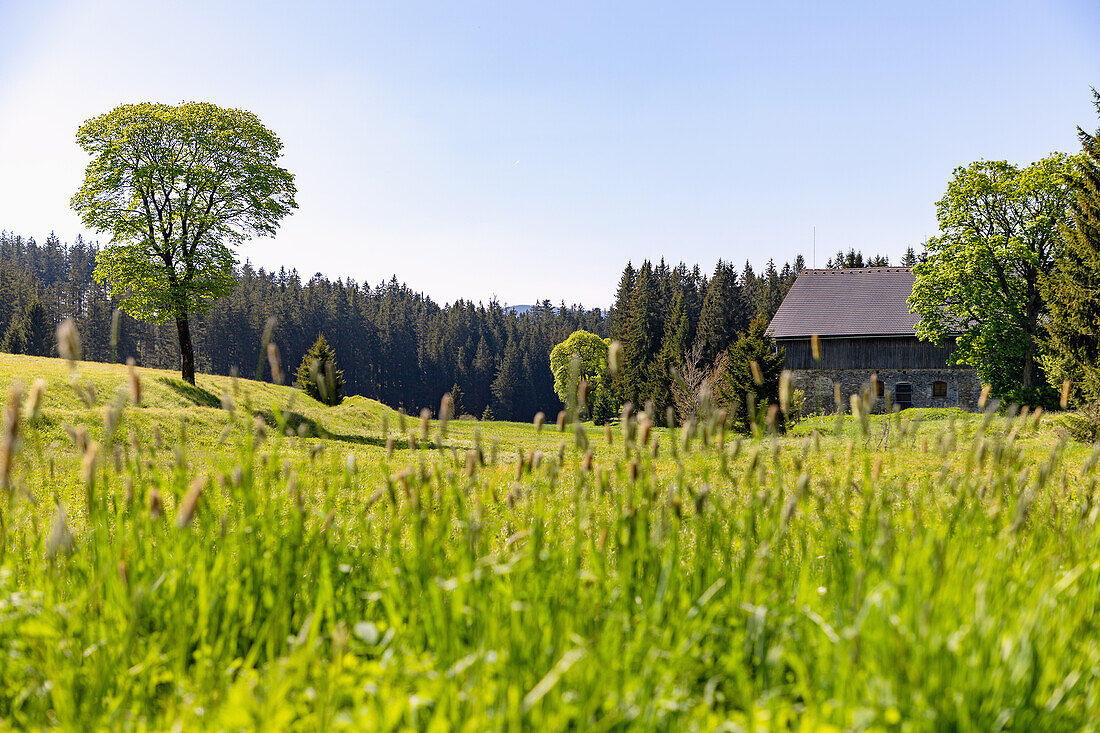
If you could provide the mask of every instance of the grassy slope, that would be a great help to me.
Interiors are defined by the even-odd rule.
[[[128,390],[125,367],[81,363],[78,383],[95,387],[90,407],[71,389],[68,365],[60,360],[0,356],[0,387],[41,377],[48,382],[42,417],[27,427],[14,467],[0,577],[0,713],[15,726],[96,724],[107,727],[318,728],[538,728],[776,726],[801,718],[813,725],[888,729],[907,719],[915,728],[1078,727],[1100,710],[1100,647],[1094,642],[1100,569],[1092,558],[1097,544],[1096,473],[1081,474],[1092,448],[1063,441],[1056,419],[1036,423],[937,410],[873,418],[866,437],[853,419],[812,418],[781,440],[729,441],[723,450],[672,451],[680,431],[654,430],[660,449],[608,444],[603,428],[585,427],[596,471],[584,473],[574,437],[524,424],[457,422],[411,451],[406,434],[419,424],[362,397],[329,409],[286,387],[202,375],[193,389],[168,372],[141,370],[143,401],[123,409],[115,445],[103,431],[105,408]],[[64,425],[85,425],[102,445],[91,482],[79,467],[96,453],[75,446]],[[171,522],[196,478],[205,487],[194,522],[182,529]],[[498,459],[465,478],[466,450],[478,443]],[[154,519],[146,508],[155,489],[164,500],[166,517]],[[286,422],[329,438],[279,434]],[[50,551],[72,532],[72,554]],[[65,506],[65,532],[59,533],[55,497]],[[231,395],[237,414],[221,409],[222,393]],[[517,474],[520,454],[539,463]],[[402,435],[388,454],[386,433]],[[267,439],[255,438],[258,416]]]

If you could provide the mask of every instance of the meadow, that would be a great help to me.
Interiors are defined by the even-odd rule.
[[[193,388],[169,372],[0,354],[5,402],[0,467],[4,490],[0,541],[0,727],[135,730],[938,730],[1094,730],[1100,713],[1099,447],[1074,441],[1058,415],[916,410],[885,416],[808,418],[785,434],[734,435],[711,417],[693,425],[660,429],[632,419],[613,428],[471,421],[420,421],[358,396],[328,408],[289,387],[201,374]]]

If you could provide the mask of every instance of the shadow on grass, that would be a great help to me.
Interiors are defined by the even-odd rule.
[[[185,399],[197,406],[217,408],[221,406],[220,398],[207,390],[180,380],[167,377],[158,377],[157,381],[168,387]]]
[[[355,435],[336,433],[328,430],[314,419],[291,410],[282,410],[281,413],[284,423],[283,429],[291,431],[301,437],[314,437],[339,442],[385,448],[387,443],[386,439],[379,436]],[[278,429],[279,425],[273,410],[268,408],[255,412],[269,428]],[[394,450],[410,450],[407,439],[398,439],[395,435]],[[418,443],[417,449],[435,449],[439,446],[433,441],[426,444]]]

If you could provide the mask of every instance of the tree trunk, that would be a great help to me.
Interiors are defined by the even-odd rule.
[[[1031,389],[1035,382],[1036,362],[1036,338],[1038,331],[1041,306],[1037,284],[1038,277],[1037,273],[1029,275],[1027,290],[1028,297],[1026,305],[1026,323],[1024,329],[1027,339],[1023,361],[1021,384],[1022,388],[1025,392]]]
[[[185,316],[177,316],[176,321],[179,339],[182,378],[187,382],[193,385],[195,384],[194,353],[188,318]]]
[[[1035,338],[1030,332],[1027,336],[1027,344],[1025,349],[1022,378],[1022,389],[1025,391],[1030,390],[1034,382],[1035,362]]]

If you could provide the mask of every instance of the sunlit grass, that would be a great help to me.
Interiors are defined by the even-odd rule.
[[[1100,707],[1097,449],[1068,440],[1049,418],[918,411],[869,419],[818,417],[798,425],[790,435],[742,439],[704,421],[689,439],[684,429],[652,429],[645,444],[623,440],[629,429],[573,428],[469,421],[421,422],[359,397],[328,409],[289,388],[201,375],[194,392],[167,373],[141,370],[141,404],[134,405],[125,367],[80,364],[75,384],[64,361],[2,356],[0,382],[48,380],[37,420],[20,414],[4,512],[0,591],[0,716],[8,727],[182,729],[717,729],[860,729],[1077,730],[1092,724]]]

